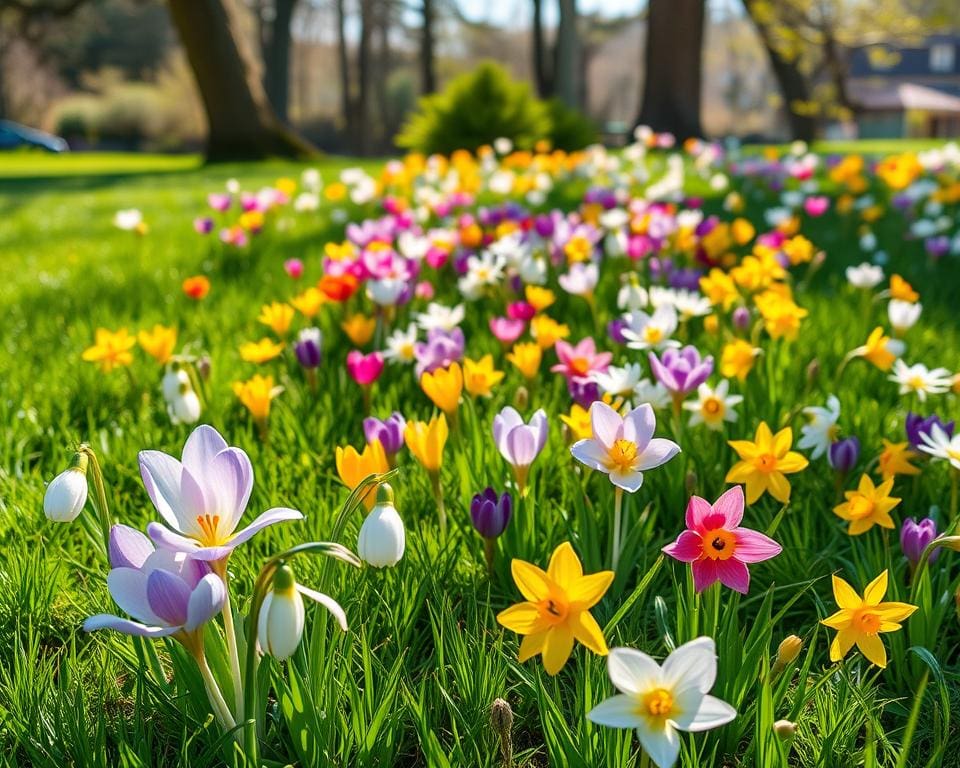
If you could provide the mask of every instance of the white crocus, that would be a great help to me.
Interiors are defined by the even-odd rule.
[[[432,301],[427,308],[427,312],[416,314],[416,320],[421,329],[427,331],[435,329],[451,331],[463,321],[465,314],[465,308],[463,304],[459,304],[453,307],[449,307]]]
[[[380,307],[390,307],[396,305],[407,286],[407,282],[401,278],[393,277],[389,277],[380,279],[367,281],[366,292],[369,299]]]
[[[394,362],[408,364],[415,361],[415,345],[418,340],[418,329],[416,323],[410,323],[406,329],[395,329],[386,340],[386,349],[381,353],[385,359]]]
[[[831,444],[837,439],[839,432],[837,425],[840,414],[840,403],[836,395],[829,395],[826,407],[813,406],[804,408],[803,412],[808,418],[809,422],[801,427],[801,438],[798,443],[798,447],[805,450],[811,450],[811,459],[817,459],[826,454]]]
[[[632,396],[642,377],[642,366],[638,363],[628,363],[625,367],[609,366],[605,371],[593,371],[591,375],[592,380],[597,384],[602,394],[608,394],[614,397],[627,397]]]
[[[679,347],[680,343],[670,338],[678,326],[678,317],[675,307],[671,304],[664,304],[650,314],[638,309],[626,316],[627,324],[622,331],[623,337],[627,339],[627,346],[633,349],[643,350],[652,349],[662,349],[666,347]]]
[[[360,558],[369,565],[379,568],[394,566],[399,562],[405,552],[405,531],[403,523],[394,505],[392,488],[387,484],[383,484],[378,487],[376,504],[363,522],[359,533],[357,549]]]
[[[586,263],[578,262],[570,265],[568,272],[558,276],[558,283],[570,295],[587,296],[592,294],[598,282],[599,276],[599,270],[596,263]]]
[[[929,432],[921,432],[920,436],[923,444],[919,446],[920,450],[936,458],[947,460],[954,469],[960,470],[960,432],[952,437],[938,424],[934,424]]]
[[[587,714],[587,718],[597,724],[615,728],[632,728],[636,730],[642,748],[658,768],[670,768],[677,760],[680,750],[680,739],[678,731],[701,732],[727,724],[736,717],[736,710],[724,701],[708,694],[715,681],[717,666],[715,644],[712,638],[702,636],[675,649],[661,665],[645,653],[629,648],[613,648],[608,655],[608,673],[613,684],[620,693],[601,702]]]
[[[634,390],[634,402],[639,404],[646,403],[650,405],[655,410],[662,410],[672,405],[672,396],[665,386],[659,382],[646,378],[639,381]]]
[[[864,290],[870,290],[880,284],[884,279],[884,272],[882,267],[873,265],[868,262],[864,262],[856,266],[847,267],[845,272],[847,280],[853,287]]]
[[[949,390],[953,382],[949,372],[944,368],[937,368],[930,370],[922,363],[908,365],[901,359],[897,359],[894,364],[893,374],[888,378],[899,385],[899,394],[904,395],[914,392],[922,403],[926,400],[927,395],[936,394],[943,394]]]
[[[701,317],[709,314],[712,310],[712,306],[708,298],[696,292],[690,291],[677,291],[674,297],[673,305],[678,312],[681,319],[685,321],[695,317]]]
[[[922,311],[922,304],[894,299],[888,303],[888,314],[892,327],[897,334],[902,335],[907,331],[916,323],[920,316]]]
[[[700,385],[697,390],[697,399],[683,403],[683,408],[692,412],[689,421],[690,427],[702,424],[713,430],[721,430],[725,421],[732,423],[737,421],[738,415],[734,408],[743,401],[742,395],[729,395],[729,382],[724,379],[719,382],[715,389],[705,383]]]
[[[86,502],[88,493],[88,485],[86,476],[87,456],[78,452],[71,467],[57,475],[48,485],[44,495],[43,506],[45,517],[54,522],[69,523],[76,519],[81,512]]]
[[[619,309],[626,311],[639,311],[648,305],[648,294],[645,288],[638,283],[635,279],[631,279],[619,289],[617,297],[617,305]]]

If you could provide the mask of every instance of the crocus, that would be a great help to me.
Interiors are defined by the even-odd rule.
[[[905,428],[906,434],[911,447],[915,450],[920,450],[925,443],[923,435],[931,436],[934,425],[938,426],[949,438],[953,436],[955,425],[954,421],[945,422],[935,413],[925,418],[913,412],[909,412],[906,417]]]
[[[524,496],[530,466],[544,448],[548,432],[547,416],[543,409],[538,409],[531,418],[529,423],[525,423],[519,413],[512,406],[507,406],[493,418],[493,435],[495,443],[502,456],[512,467],[519,492]]]
[[[335,461],[338,474],[342,482],[352,491],[367,477],[374,474],[382,474],[390,470],[387,461],[382,444],[378,440],[366,444],[361,453],[349,445],[345,447],[337,446],[335,450]],[[376,495],[368,490],[363,499],[367,509],[371,509],[375,504]]]
[[[916,568],[926,547],[937,537],[937,529],[936,522],[931,518],[924,518],[918,522],[912,517],[906,519],[902,524],[900,532],[900,542],[901,548],[912,569]],[[934,548],[928,557],[928,562],[932,563],[937,559],[940,553],[939,548]]]
[[[420,464],[424,467],[430,477],[432,489],[437,506],[441,536],[446,537],[446,517],[440,473],[445,445],[449,434],[446,416],[442,413],[438,416],[434,416],[429,422],[411,421],[407,422],[404,429],[404,438],[407,446]]]
[[[299,280],[302,276],[304,271],[304,265],[301,259],[295,258],[284,260],[284,269],[288,276],[295,280]]]
[[[349,375],[363,388],[368,388],[379,378],[384,366],[383,356],[378,352],[373,352],[365,355],[360,350],[352,350],[347,354],[346,365]]]
[[[653,375],[671,393],[675,410],[679,413],[683,399],[708,379],[713,370],[714,361],[712,356],[702,357],[695,347],[689,345],[679,350],[666,348],[659,359],[653,352],[649,353],[649,360]]]
[[[248,540],[264,528],[279,522],[303,519],[299,511],[284,507],[273,508],[263,513],[241,531],[236,529],[245,511],[254,483],[253,469],[247,454],[240,448],[228,446],[225,440],[213,427],[202,425],[193,430],[185,443],[180,461],[165,453],[153,450],[140,451],[139,458],[141,476],[145,487],[164,524],[153,522],[146,528],[150,538],[160,546],[189,553],[193,559],[213,562],[222,573],[226,560],[236,547]]]
[[[414,347],[414,353],[416,360],[415,372],[418,377],[422,376],[424,372],[432,372],[440,368],[447,368],[463,358],[465,341],[463,331],[457,327],[449,331],[439,328],[431,328],[428,333],[426,342],[415,342]]]
[[[513,319],[505,317],[494,317],[489,319],[489,327],[494,336],[504,345],[509,345],[515,342],[524,332],[526,325],[525,321],[520,319]]]
[[[740,526],[744,511],[744,497],[742,487],[738,485],[727,491],[712,505],[706,500],[697,496],[691,497],[686,510],[685,519],[687,528],[675,542],[663,548],[663,552],[679,561],[691,564],[695,589],[700,593],[717,581],[742,594],[748,593],[750,577],[747,565],[773,558],[782,551],[780,545],[762,533]]]
[[[838,472],[846,474],[851,471],[855,466],[858,460],[860,451],[860,442],[856,436],[852,436],[832,443],[828,450],[828,461],[831,467]]]
[[[430,372],[424,372],[420,378],[421,387],[425,393],[437,407],[451,418],[455,419],[459,405],[459,400],[464,386],[463,371],[458,363],[454,362],[447,368],[440,368]]]
[[[677,731],[700,732],[724,725],[736,718],[736,711],[727,703],[708,694],[715,681],[717,668],[715,643],[711,637],[700,637],[676,648],[661,665],[642,652],[628,648],[613,648],[608,657],[608,673],[614,686],[620,693],[601,702],[586,715],[588,719],[598,724],[615,728],[634,728],[644,751],[658,768],[668,768],[676,762],[680,752],[680,739]]]
[[[505,492],[499,496],[493,488],[488,487],[483,491],[473,496],[471,503],[470,510],[472,525],[484,540],[484,552],[488,573],[492,574],[495,554],[495,541],[505,530],[510,520],[512,513],[512,499],[509,493]]]
[[[317,327],[309,327],[301,330],[294,345],[294,351],[298,361],[303,368],[309,371],[318,368],[322,359],[322,332]]]
[[[388,417],[382,420],[375,417],[368,417],[363,420],[364,433],[368,443],[379,441],[388,460],[392,464],[393,458],[403,446],[404,440],[403,434],[406,421],[400,412],[394,412]]]
[[[551,371],[561,373],[568,379],[576,377],[583,378],[588,377],[594,372],[606,370],[612,358],[612,352],[597,352],[594,340],[588,337],[583,339],[574,346],[562,340],[556,341],[555,349],[559,362],[551,367]]]
[[[235,394],[241,402],[248,410],[259,429],[262,437],[266,439],[267,429],[267,421],[270,412],[272,400],[284,391],[282,386],[274,386],[273,376],[262,376],[257,374],[245,382],[233,382],[232,387]]]
[[[102,328],[98,328],[95,333],[95,343],[83,351],[82,359],[89,362],[94,362],[103,373],[108,373],[116,368],[130,365],[133,361],[133,356],[131,350],[137,343],[137,339],[128,332],[126,328],[122,328],[115,332]]]

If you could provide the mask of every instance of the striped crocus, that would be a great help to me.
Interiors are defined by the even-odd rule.
[[[525,493],[529,467],[544,448],[548,432],[547,416],[543,409],[537,410],[526,424],[520,415],[513,407],[507,406],[494,418],[493,427],[494,440],[501,454],[513,469],[518,489],[521,495]]]

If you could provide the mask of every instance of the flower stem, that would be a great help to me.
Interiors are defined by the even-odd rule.
[[[94,499],[103,538],[104,552],[109,557],[109,545],[111,524],[102,473],[96,454],[88,445],[82,445],[79,451],[88,457],[91,473],[93,478],[94,494]]]
[[[615,493],[614,522],[612,552],[612,571],[616,571],[621,551],[621,535],[623,490],[616,486]]]
[[[958,509],[958,485],[960,485],[960,470],[951,467],[951,487],[950,518],[951,524],[956,521]]]
[[[244,705],[243,688],[236,635],[230,598],[228,578],[225,567],[223,578],[226,589],[226,596],[222,610],[223,619],[234,689],[236,709],[236,713],[239,720],[244,721]]]
[[[236,728],[236,723],[225,701],[222,693],[207,663],[202,647],[195,657],[203,679],[208,697],[217,717],[224,729],[232,731]]]
[[[445,543],[447,534],[447,519],[443,496],[442,483],[441,483],[439,471],[435,473],[431,473],[433,491],[437,506],[438,516],[441,538]]]

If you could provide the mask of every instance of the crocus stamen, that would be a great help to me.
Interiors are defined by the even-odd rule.
[[[644,712],[642,713],[657,718],[664,718],[670,715],[673,710],[673,697],[670,692],[662,688],[658,688],[647,693],[643,698],[642,704]]]
[[[218,530],[220,519],[220,515],[201,515],[196,518],[199,526],[203,534],[205,542],[210,544],[214,544],[218,542]]]
[[[609,450],[609,461],[611,469],[618,469],[621,471],[629,471],[632,467],[637,457],[637,446],[634,442],[624,439],[618,439]]]

